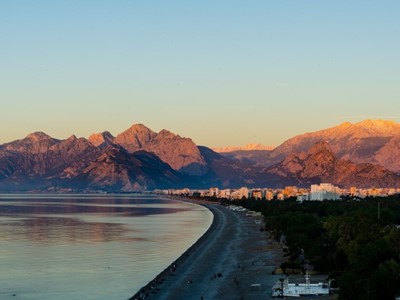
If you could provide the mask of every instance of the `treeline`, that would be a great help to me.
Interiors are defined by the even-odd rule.
[[[273,201],[241,200],[241,205],[249,209],[262,212],[265,218],[266,230],[270,231],[276,239],[285,241],[287,246],[286,251],[288,259],[287,266],[301,268],[306,261],[315,266],[316,270],[327,274],[339,288],[339,299],[391,299],[400,294],[400,229],[395,226],[400,224],[400,197],[396,195],[383,198],[371,198],[356,201],[352,200],[330,201],[306,201],[302,203],[297,203],[294,198],[283,201]]]

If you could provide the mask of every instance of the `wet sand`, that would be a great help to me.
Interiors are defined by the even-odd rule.
[[[245,212],[233,211],[221,205],[213,203],[203,204],[214,213],[213,223],[205,235],[169,267],[165,270],[155,279],[129,299],[233,299],[270,299],[273,286],[282,275],[272,275],[273,269],[283,261],[283,254],[279,244],[270,240],[265,232],[259,231],[262,224],[255,224],[255,217],[247,217]]]

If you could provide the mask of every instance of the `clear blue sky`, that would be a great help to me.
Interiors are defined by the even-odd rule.
[[[240,145],[250,143],[277,145],[293,135],[333,126],[346,121],[356,122],[365,119],[390,119],[400,123],[400,1],[322,1],[318,0],[202,1],[141,1],[5,0],[0,2],[0,143],[21,138],[34,131],[43,131],[57,138],[66,138],[72,134],[87,137],[92,133],[107,130],[116,135],[135,123],[142,123],[156,131],[165,128],[182,136],[191,137],[196,143],[209,146]]]

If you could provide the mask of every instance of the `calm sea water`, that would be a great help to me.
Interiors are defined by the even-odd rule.
[[[143,195],[0,195],[0,299],[36,299],[40,300],[87,299],[127,299],[176,259],[208,229],[212,221],[212,214],[201,206],[159,197]]]

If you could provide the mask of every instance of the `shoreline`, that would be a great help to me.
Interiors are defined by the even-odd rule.
[[[176,199],[204,206],[214,214],[212,223],[206,232],[190,247],[179,257],[151,281],[132,296],[128,300],[141,299],[219,299],[270,299],[272,292],[271,288],[282,275],[272,275],[275,266],[279,264],[283,256],[282,250],[277,242],[271,240],[267,234],[259,229],[261,224],[255,222],[253,217],[246,216],[246,212],[233,211],[215,202],[201,201],[192,201],[184,199]]]
[[[206,208],[213,214],[213,218],[212,222],[210,226],[201,237],[197,240],[174,261],[167,267],[162,271],[152,280],[147,284],[141,288],[132,296],[128,300],[144,299],[150,297],[151,291],[157,291],[159,285],[165,282],[167,277],[170,277],[172,273],[176,271],[178,266],[183,262],[183,260],[189,259],[189,254],[191,254],[198,245],[198,244],[203,242],[212,231],[216,225],[216,214],[210,206],[205,203],[198,203],[193,201],[181,199],[173,198],[175,200],[187,202],[199,205]],[[148,296],[145,295],[148,294]]]

